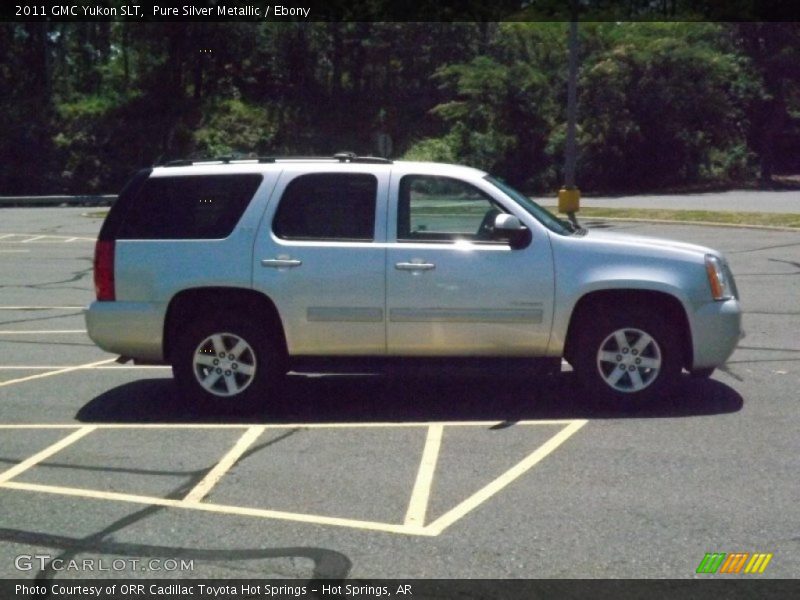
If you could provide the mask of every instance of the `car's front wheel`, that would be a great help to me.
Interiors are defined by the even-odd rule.
[[[275,399],[282,376],[280,355],[266,331],[260,328],[258,324],[247,319],[220,315],[195,322],[176,341],[172,362],[173,372],[183,398],[214,410],[229,413],[249,413],[263,407],[271,400]]]
[[[622,410],[630,410],[640,408],[664,396],[677,380],[681,372],[681,362],[680,345],[674,328],[660,315],[636,306],[627,310],[620,308],[607,309],[591,320],[585,319],[580,331],[577,347],[575,369],[589,399],[594,403]]]

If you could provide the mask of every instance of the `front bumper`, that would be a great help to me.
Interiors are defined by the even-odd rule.
[[[744,335],[741,326],[741,307],[737,298],[725,301],[718,301],[706,303],[696,310],[691,317],[693,356],[692,370],[716,367],[723,365],[734,351],[739,341]]]
[[[106,351],[141,360],[159,362],[163,362],[163,329],[166,307],[160,304],[137,302],[100,302],[94,301],[84,311],[88,335],[99,347]]]

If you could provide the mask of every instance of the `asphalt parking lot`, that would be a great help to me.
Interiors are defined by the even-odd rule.
[[[81,309],[92,299],[92,251],[100,220],[83,216],[87,209],[0,209],[0,560],[0,578],[150,577],[565,578],[689,578],[708,552],[773,553],[762,578],[800,575],[800,510],[797,481],[800,464],[798,393],[800,386],[800,232],[601,222],[598,226],[701,243],[727,252],[743,298],[747,336],[726,366],[710,380],[685,380],[668,402],[631,417],[588,409],[569,372],[545,381],[522,376],[291,376],[283,403],[270,414],[243,419],[196,414],[177,403],[169,369],[118,364],[87,339]],[[96,561],[94,570],[57,569],[72,559]],[[19,563],[18,556],[50,556],[45,562]],[[96,570],[118,559],[119,570]]]

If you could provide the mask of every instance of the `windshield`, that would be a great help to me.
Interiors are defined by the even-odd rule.
[[[485,179],[514,200],[532,216],[550,230],[561,235],[569,235],[573,230],[563,221],[535,202],[517,190],[505,183],[491,176],[486,175]]]

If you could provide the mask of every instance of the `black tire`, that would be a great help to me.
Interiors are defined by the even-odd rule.
[[[204,409],[227,414],[249,414],[276,403],[285,372],[283,354],[263,323],[245,318],[220,314],[195,321],[177,336],[172,357],[172,370],[180,391],[182,401],[190,402]],[[228,353],[226,357],[217,356],[215,349],[219,350],[219,342]],[[243,341],[246,347],[240,347],[238,356],[229,353],[237,350],[238,343]],[[218,361],[217,365],[196,363],[196,355],[198,361]],[[201,383],[201,377],[206,381],[206,388]]]
[[[633,306],[626,309],[604,306],[589,318],[584,318],[579,328],[576,348],[574,369],[589,401],[596,405],[626,412],[643,408],[664,397],[672,388],[680,376],[682,365],[680,346],[675,327],[657,312],[657,307],[647,310],[640,306]],[[617,335],[621,333],[626,346],[620,348]]]
[[[707,379],[711,377],[715,371],[715,367],[710,367],[708,368],[698,369],[690,371],[690,375],[692,378],[703,379]]]

